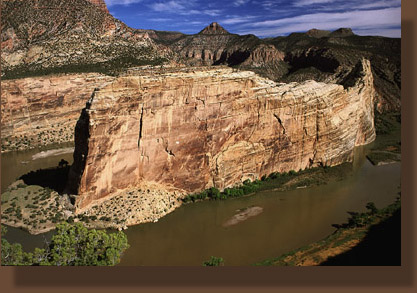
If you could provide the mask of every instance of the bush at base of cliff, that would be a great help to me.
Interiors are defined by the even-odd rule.
[[[57,225],[56,232],[47,248],[43,249],[36,248],[33,252],[28,253],[23,251],[20,244],[9,244],[7,240],[2,239],[1,258],[2,265],[42,265],[65,266],[111,266],[119,263],[121,257],[124,251],[129,247],[126,234],[122,232],[112,233],[108,233],[103,230],[89,230],[80,223],[72,225],[65,223]]]

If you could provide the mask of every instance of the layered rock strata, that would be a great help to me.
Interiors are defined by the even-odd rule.
[[[1,116],[2,151],[23,149],[55,143],[72,142],[74,138],[74,128],[80,113],[94,90],[112,81],[114,77],[93,73],[77,74],[18,79],[2,81]]]
[[[168,189],[173,188],[187,192],[195,192],[214,186],[221,189],[238,184],[247,179],[253,180],[269,173],[303,169],[319,165],[332,166],[352,159],[354,146],[371,142],[375,139],[373,104],[374,92],[372,75],[369,61],[363,59],[356,69],[346,89],[341,85],[321,83],[310,81],[299,83],[279,84],[247,71],[235,71],[229,68],[198,70],[187,70],[149,75],[133,74],[121,77],[93,94],[77,123],[75,141],[74,163],[70,172],[67,192],[75,194],[75,208],[82,209],[121,190],[154,182]]]

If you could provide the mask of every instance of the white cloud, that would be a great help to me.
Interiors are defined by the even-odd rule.
[[[203,10],[199,13],[201,13],[211,16],[219,16],[222,12],[221,10],[215,9],[205,9],[207,10]]]
[[[325,4],[335,2],[335,0],[298,0],[293,3],[294,6],[299,7],[311,5],[316,4]]]
[[[170,18],[150,18],[149,21],[156,22],[163,22],[172,21],[172,19]]]
[[[252,20],[258,17],[254,16],[231,16],[228,18],[224,19],[220,21],[220,24],[225,24],[229,25],[233,24],[244,23],[250,21],[254,21]]]
[[[130,4],[142,2],[144,0],[104,0],[107,6],[109,7],[119,5],[124,5],[122,6],[130,5]]]
[[[312,28],[327,30],[333,30],[342,27],[349,27],[355,29],[371,31],[381,31],[401,26],[401,7],[396,8],[392,8],[363,11],[350,11],[338,13],[319,13],[296,16],[296,17],[265,21],[244,25],[246,27],[253,27],[250,29],[242,30],[238,33],[246,34],[251,33],[260,36],[276,36],[294,32],[306,31]]]
[[[186,15],[200,15],[202,14],[212,16],[217,16],[221,14],[222,10],[216,9],[200,9],[202,10],[192,9],[196,7],[196,6],[194,1],[174,0],[170,0],[172,1],[154,3],[149,5],[150,8],[155,11],[175,14]]]
[[[236,0],[233,2],[233,6],[238,7],[246,4],[251,0]]]
[[[401,0],[385,0],[380,1],[375,1],[367,3],[362,3],[358,6],[354,8],[363,9],[375,8],[386,7],[393,7],[400,6],[401,4]]]
[[[150,5],[151,8],[156,11],[161,12],[165,12],[175,10],[181,10],[185,9],[185,7],[180,1],[176,1],[172,0],[173,1],[170,1],[162,3],[154,3]]]

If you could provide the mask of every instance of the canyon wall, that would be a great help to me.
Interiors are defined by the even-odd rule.
[[[371,142],[375,139],[373,104],[374,94],[373,79],[369,61],[363,59],[353,72],[348,85],[327,84],[310,81],[299,83],[279,84],[247,71],[238,71],[228,68],[189,69],[149,74],[139,72],[120,77],[113,82],[94,92],[76,125],[74,163],[70,171],[67,193],[77,194],[74,205],[79,209],[87,207],[96,201],[104,199],[116,191],[152,182],[168,188],[172,187],[187,192],[195,192],[214,186],[221,189],[238,184],[247,179],[253,180],[269,173],[303,169],[319,165],[332,166],[352,159],[354,146]]]
[[[107,82],[111,82],[115,78],[95,73],[62,75],[28,78],[2,81],[1,88],[1,127],[2,151],[25,149],[37,146],[47,145],[53,143],[72,142],[74,137],[74,127],[81,111],[90,97],[92,92]]]

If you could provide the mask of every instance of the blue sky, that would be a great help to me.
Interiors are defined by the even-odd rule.
[[[188,34],[195,34],[215,20],[231,33],[246,34],[254,34],[260,37],[267,37],[287,35],[293,32],[304,32],[312,28],[327,30],[333,30],[343,27],[350,27],[357,35],[377,35],[389,37],[401,37],[401,0],[376,0],[372,1],[360,0],[234,0],[227,1],[221,0],[105,0],[111,14],[133,28],[151,29],[173,31],[178,31]]]

